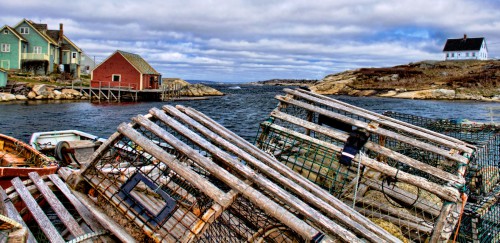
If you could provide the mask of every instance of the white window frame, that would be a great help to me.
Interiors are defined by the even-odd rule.
[[[20,27],[20,32],[18,33],[23,34],[29,34],[29,28],[27,27]]]
[[[72,52],[71,57],[74,59],[78,58],[77,57],[77,52]]]
[[[1,49],[0,51],[3,52],[10,52],[10,44],[2,43],[1,45]]]
[[[9,34],[9,32],[6,28],[3,33],[5,34]]]
[[[112,74],[111,78],[112,76],[112,82],[121,82],[121,74]],[[116,81],[114,80],[116,76],[117,78],[118,76],[118,81]]]
[[[43,50],[41,46],[34,46],[33,49],[33,53],[38,54],[42,54],[42,52]]]

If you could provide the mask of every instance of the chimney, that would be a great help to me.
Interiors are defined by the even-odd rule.
[[[59,61],[59,65],[63,64],[62,63],[63,51],[62,52],[63,47],[62,49],[63,37],[63,23],[60,23],[60,28],[58,36],[58,44],[60,45],[59,50],[59,58],[58,56]]]
[[[464,33],[463,40],[466,40],[467,39],[467,35],[465,34]]]

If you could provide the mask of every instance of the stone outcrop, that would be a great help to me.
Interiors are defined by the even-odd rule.
[[[15,95],[15,99],[18,100],[27,100],[28,98],[26,96],[22,95]]]
[[[498,101],[500,96],[500,61],[480,61],[471,60],[467,61],[426,61],[385,68],[365,68],[329,75],[309,88],[316,93],[329,95],[336,94],[358,96],[374,96],[416,99],[450,99],[471,100]]]
[[[64,89],[60,91],[48,86],[43,84],[44,85],[33,85],[32,90],[26,93],[26,95],[22,94],[0,93],[0,101],[4,101],[27,100],[47,100],[51,99],[58,100],[64,99],[73,100],[88,99],[88,96],[82,95],[79,91],[72,89]]]
[[[184,80],[176,78],[163,78],[162,81],[164,86],[169,89],[178,90],[180,96],[196,97],[209,96],[221,96],[225,94],[215,89],[205,85],[201,84],[191,84]]]
[[[224,95],[223,93],[211,87],[200,84],[194,84],[192,85],[188,85],[183,87],[180,91],[181,95],[184,96],[196,97],[207,96],[220,96]]]
[[[34,88],[33,86],[32,90],[37,96],[44,95],[47,93],[47,85],[43,84],[37,84],[39,85],[34,85]]]
[[[455,91],[453,90],[439,89],[436,89],[432,90],[424,90],[407,92],[403,92],[393,96],[393,97],[397,98],[418,99],[455,99]]]
[[[0,100],[3,101],[9,101],[16,100],[16,99],[15,95],[8,93],[0,93]]]

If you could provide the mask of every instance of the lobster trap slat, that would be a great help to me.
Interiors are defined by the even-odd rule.
[[[475,147],[467,143],[451,137],[347,104],[331,98],[300,89],[285,89],[287,96],[276,96],[281,103],[271,114],[270,118],[261,124],[261,129],[257,135],[256,145],[271,154],[282,163],[340,199],[400,239],[419,242],[427,240],[435,241],[448,239],[457,223],[462,203],[461,195],[465,185],[464,172],[474,151]],[[354,145],[365,135],[369,137],[367,142],[354,153],[349,151],[356,150]]]
[[[389,234],[383,229],[329,194],[325,195],[315,184],[304,179],[269,155],[250,144],[244,144],[240,138],[207,117],[193,109],[182,107],[163,106],[163,110],[151,109],[148,115],[134,117],[132,123],[119,125],[118,132],[113,135],[94,153],[91,162],[81,174],[93,189],[97,191],[100,202],[113,207],[119,212],[116,216],[138,227],[140,231],[157,241],[172,242],[186,242],[193,241],[216,242],[263,241],[288,242],[314,241],[329,242],[337,241],[360,242],[366,240],[373,242],[400,242],[397,238]],[[311,151],[322,148],[310,147]]]

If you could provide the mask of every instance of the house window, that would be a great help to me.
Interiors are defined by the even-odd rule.
[[[446,53],[446,57],[448,58],[449,57],[449,53]]]
[[[41,54],[42,52],[42,47],[40,46],[34,46],[33,51],[33,53],[37,54]]]
[[[467,57],[469,57],[469,53],[467,51],[466,56]]]
[[[476,55],[476,53],[474,51],[472,54],[472,57],[475,57]]]
[[[20,34],[29,34],[29,28],[27,27],[20,27]]]
[[[451,55],[451,57],[454,57],[455,56],[453,52]]]
[[[1,46],[1,52],[10,52],[10,44],[8,44],[2,43]]]
[[[72,58],[77,58],[77,53],[76,52],[72,52]]]
[[[120,82],[121,80],[121,75],[117,74],[113,74],[112,77],[112,81],[115,82]]]
[[[9,33],[8,30],[3,30],[5,31],[2,33],[7,34]]]

